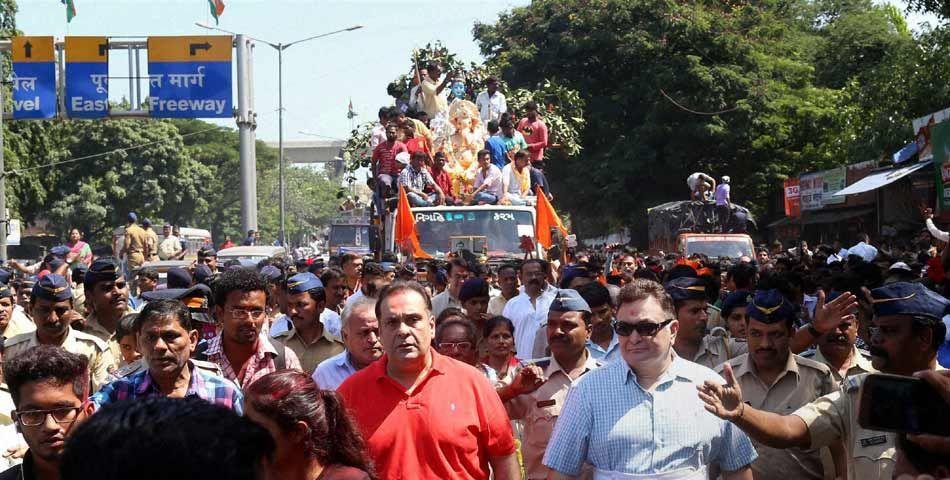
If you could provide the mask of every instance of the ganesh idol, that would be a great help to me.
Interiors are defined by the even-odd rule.
[[[449,107],[449,122],[452,127],[452,131],[445,140],[443,147],[448,162],[446,168],[453,180],[453,189],[461,196],[472,191],[472,187],[477,167],[477,152],[484,147],[486,132],[481,122],[478,110],[473,102],[465,100],[457,99]]]

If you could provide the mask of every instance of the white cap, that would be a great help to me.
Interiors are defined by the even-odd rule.
[[[730,183],[731,180],[729,176],[722,176],[722,180],[721,178],[722,183]]]
[[[901,270],[903,271],[912,272],[912,269],[904,262],[897,262],[890,266],[889,271]]]
[[[400,152],[395,156],[395,160],[401,164],[404,165],[408,165],[410,161],[410,154],[407,152]]]

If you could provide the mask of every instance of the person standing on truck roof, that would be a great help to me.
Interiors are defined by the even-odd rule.
[[[722,232],[727,232],[729,221],[731,217],[730,213],[732,208],[731,199],[730,176],[723,176],[720,183],[715,190],[715,202],[719,224]]]
[[[704,173],[700,172],[696,172],[687,177],[687,183],[690,190],[691,198],[692,201],[700,200],[707,201],[707,192],[715,188],[716,184],[715,179]]]

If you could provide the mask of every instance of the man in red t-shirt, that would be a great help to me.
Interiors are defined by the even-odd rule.
[[[387,140],[377,145],[373,152],[371,160],[377,182],[387,190],[383,192],[383,197],[389,197],[391,192],[395,190],[395,182],[401,170],[403,165],[396,161],[396,155],[402,152],[408,152],[406,145],[396,139],[397,135],[397,126],[393,123],[388,123],[385,131]]]
[[[402,126],[405,137],[405,144],[410,155],[420,151],[426,153],[427,156],[431,156],[431,152],[429,150],[427,140],[423,135],[416,133],[414,124],[408,121]]]
[[[456,205],[458,200],[452,187],[452,180],[450,175],[444,168],[446,161],[445,153],[440,151],[435,154],[432,165],[429,169],[435,183],[442,191],[444,195],[444,201],[446,205]]]
[[[540,118],[538,114],[538,105],[534,102],[529,102],[525,105],[526,113],[526,118],[521,119],[517,126],[517,130],[522,133],[528,146],[529,158],[533,167],[542,170],[544,169],[544,151],[548,144],[548,130],[546,125]]]
[[[431,346],[436,322],[431,312],[431,302],[423,287],[415,282],[396,282],[381,292],[376,307],[384,356],[348,378],[337,390],[361,431],[380,479],[488,479],[490,474],[497,480],[509,480],[520,478],[515,445],[509,419],[498,395],[485,376],[470,366],[437,353]]]

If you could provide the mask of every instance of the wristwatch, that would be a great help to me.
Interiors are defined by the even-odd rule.
[[[822,335],[822,334],[823,333],[816,329],[813,325],[809,323],[807,326],[807,328],[810,334],[814,337],[818,337]]]

